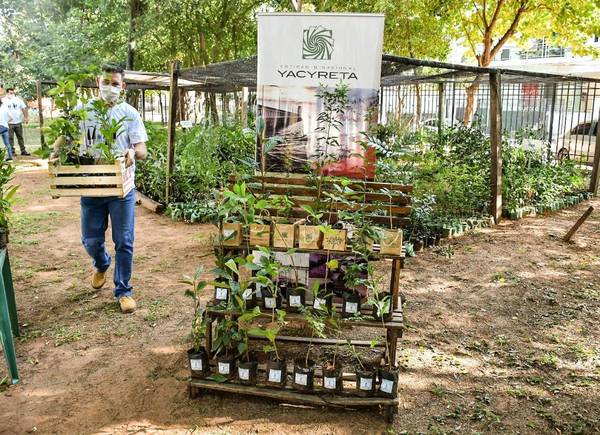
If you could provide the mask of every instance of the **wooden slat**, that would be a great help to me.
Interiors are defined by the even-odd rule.
[[[86,186],[91,185],[113,185],[120,186],[124,183],[121,175],[108,175],[106,176],[93,176],[85,177],[81,176],[67,177],[61,177],[51,176],[50,183],[51,187],[56,186],[65,186],[82,185]]]
[[[90,197],[101,197],[114,196],[123,197],[123,188],[95,188],[83,189],[66,189],[54,188],[50,190],[52,196],[69,197],[77,197],[81,196]]]
[[[51,174],[59,176],[65,174],[99,174],[97,173],[114,174],[121,173],[120,167],[119,163],[114,165],[83,165],[75,166],[67,165],[53,166],[49,166],[49,171]]]
[[[276,341],[286,342],[305,343],[309,343],[327,345],[345,344],[349,341],[342,339],[320,338],[316,337],[311,339],[310,337],[288,336],[277,336]],[[351,344],[357,346],[365,346],[369,347],[372,346],[372,341],[366,340],[350,340]],[[385,343],[382,338],[382,340],[376,343],[373,347],[385,347]],[[256,336],[250,335],[249,337],[253,339],[261,339],[265,340],[268,338],[261,336]]]
[[[251,386],[243,385],[231,382],[220,383],[205,379],[191,379],[189,384],[195,387],[218,391],[256,396],[268,398],[295,404],[300,404],[318,406],[361,406],[398,405],[398,399],[385,398],[381,397],[361,397],[346,395],[333,395],[327,391],[317,387],[313,393],[302,393],[294,391],[290,385],[284,388],[267,388],[261,385],[255,386]]]
[[[349,206],[345,204],[336,204],[335,207],[339,210],[357,210],[361,208],[367,212],[381,211],[386,212],[390,212],[394,215],[406,216],[410,214],[411,210],[411,207],[395,206],[389,207],[389,205],[367,204],[363,207],[360,203],[354,206]],[[306,205],[310,205],[314,204],[314,199],[305,197],[290,197],[291,201],[297,206]]]

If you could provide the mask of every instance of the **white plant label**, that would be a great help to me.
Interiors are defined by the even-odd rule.
[[[217,287],[219,288],[216,288],[216,296],[215,296],[217,300],[227,300],[228,292],[228,290],[229,289]]]
[[[334,377],[324,377],[324,388],[329,389],[336,389],[336,378]]]
[[[295,376],[295,382],[296,384],[306,386],[307,384],[308,377],[306,374],[296,373]]]
[[[266,309],[267,308],[276,308],[276,299],[272,297],[266,297],[264,300]]]
[[[358,303],[354,302],[346,302],[346,312],[352,314],[354,314],[358,312]]]
[[[386,379],[382,379],[380,387],[380,391],[390,394],[392,394],[394,383],[393,381]]]
[[[243,380],[249,380],[249,369],[243,368],[238,368],[238,374],[240,379]]]
[[[242,294],[244,300],[248,300],[251,299],[252,295],[252,290],[250,287],[243,292],[243,296]]]
[[[269,372],[269,382],[281,382],[281,377],[282,373],[281,370],[277,370],[271,369]]]
[[[230,374],[230,365],[229,363],[225,363],[219,362],[218,365],[218,370],[220,374],[226,375]]]
[[[191,369],[195,371],[202,371],[203,369],[202,360],[200,359],[194,359],[190,360]]]
[[[191,120],[183,120],[179,122],[181,123],[180,124],[181,128],[187,129],[188,128],[192,128],[193,126],[193,124]]]
[[[261,298],[262,296],[262,285],[257,283],[256,285],[256,289],[255,293],[258,298]]]
[[[369,391],[372,390],[372,379],[370,378],[365,378],[361,377],[360,380],[360,389]]]
[[[316,309],[321,309],[326,306],[326,303],[324,299],[319,298],[315,298],[313,304],[313,308]]]
[[[236,232],[235,230],[231,229],[224,229],[223,232],[223,236],[226,240],[227,239],[233,236]]]
[[[295,307],[301,306],[301,296],[299,295],[290,295],[289,298],[290,306]]]

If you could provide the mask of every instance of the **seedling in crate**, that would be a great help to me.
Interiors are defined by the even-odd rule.
[[[357,391],[360,396],[371,396],[375,393],[376,383],[376,371],[366,367],[362,362],[360,357],[356,351],[354,346],[349,339],[346,344],[351,354],[354,356],[360,367],[361,368],[356,370],[356,387]]]
[[[313,389],[314,381],[315,362],[309,358],[312,347],[312,343],[315,337],[325,338],[325,315],[320,311],[312,311],[302,306],[301,310],[303,317],[311,331],[311,335],[305,358],[295,360],[294,369],[294,373],[293,388],[300,391],[310,391]]]
[[[207,319],[204,315],[204,310],[201,304],[201,296],[207,285],[206,281],[200,279],[203,272],[203,267],[199,266],[192,277],[184,276],[180,282],[189,286],[185,291],[185,295],[193,299],[194,309],[191,332],[192,347],[187,351],[192,377],[203,378],[210,374],[209,355],[202,343],[205,338],[208,325]]]
[[[238,372],[238,379],[242,384],[251,385],[255,385],[257,380],[258,362],[255,358],[251,358],[249,350],[249,333],[253,330],[252,321],[261,314],[259,307],[254,307],[253,309],[244,311],[237,319],[237,327],[239,335],[239,340],[237,348],[240,361],[237,368]]]
[[[263,346],[263,350],[269,357],[267,365],[266,378],[267,385],[280,387],[284,387],[287,382],[287,364],[286,359],[281,357],[278,351],[276,340],[281,328],[286,324],[285,320],[286,312],[282,310],[276,310],[277,321],[271,322],[271,326],[263,327],[256,327],[252,328],[248,331],[248,335],[266,338],[270,344]]]

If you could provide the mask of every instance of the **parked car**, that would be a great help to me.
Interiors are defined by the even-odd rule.
[[[558,160],[567,159],[581,159],[581,163],[592,165],[594,160],[595,148],[598,131],[598,119],[593,121],[585,122],[578,125],[558,138],[557,143],[560,147],[557,153]]]

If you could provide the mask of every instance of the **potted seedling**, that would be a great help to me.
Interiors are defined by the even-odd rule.
[[[342,220],[333,224],[334,213],[338,211],[338,207],[343,206],[348,210],[353,210],[356,206],[352,198],[356,192],[349,187],[351,183],[349,179],[342,178],[332,183],[333,191],[324,191],[324,196],[328,199],[328,203],[327,224],[320,226],[321,231],[323,234],[323,240],[322,245],[324,250],[333,251],[346,251],[347,230],[343,226]]]
[[[277,195],[272,200],[273,207],[276,209],[276,215],[272,223],[273,229],[273,246],[279,248],[292,249],[295,244],[295,237],[296,227],[289,219],[294,203],[287,195]]]
[[[368,301],[372,307],[372,315],[376,320],[389,321],[392,319],[393,311],[392,295],[389,291],[381,290],[384,284],[384,278],[383,274],[376,275],[373,265],[370,262],[367,266],[368,277],[365,284],[369,295]]]
[[[281,263],[275,261],[273,252],[267,247],[258,247],[260,255],[257,263],[254,258],[250,267],[253,268],[255,276],[254,277],[255,285],[260,286],[262,299],[262,307],[272,312],[272,321],[275,321],[275,310],[281,309],[282,298],[279,292],[278,283],[277,279],[282,268]]]
[[[324,282],[322,284],[317,281],[314,282],[311,288],[311,292],[313,297],[312,305],[312,309],[324,311],[331,314],[333,313],[333,292],[328,291],[329,270],[337,270],[339,266],[339,263],[337,259],[330,259],[327,256],[326,268]]]
[[[378,394],[385,397],[395,398],[397,394],[398,380],[398,376],[399,372],[398,367],[395,367],[389,357],[390,353],[388,340],[385,339],[387,364],[379,368],[379,385]],[[381,294],[378,294],[370,300],[373,305],[374,316],[381,321],[383,329],[385,327],[385,318],[386,314],[391,312],[392,303],[388,293],[387,297]]]
[[[285,320],[286,312],[282,310],[276,310],[276,316],[277,320],[271,322],[270,326],[262,328],[254,327],[248,333],[253,336],[262,337],[266,338],[270,344],[263,346],[263,351],[268,355],[268,360],[266,370],[266,385],[281,388],[285,387],[287,380],[287,364],[286,359],[279,354],[276,342],[277,337],[282,327],[286,324]]]
[[[357,261],[346,266],[344,273],[344,280],[345,288],[342,299],[342,317],[346,318],[360,315],[362,297],[359,291],[360,286],[364,286],[366,280],[365,275],[367,271],[367,263],[357,259]]]
[[[343,389],[343,367],[341,361],[337,358],[338,350],[338,345],[336,341],[333,355],[331,358],[327,359],[322,368],[323,372],[323,388],[328,391],[340,393]],[[339,326],[334,319],[330,318],[328,323],[338,330]]]
[[[209,355],[202,343],[206,335],[206,331],[210,324],[204,314],[204,310],[201,305],[200,297],[207,285],[206,281],[200,279],[203,272],[203,267],[199,266],[192,277],[184,276],[180,282],[189,286],[184,293],[193,300],[194,308],[194,314],[191,331],[192,348],[187,351],[192,377],[197,378],[204,378],[210,374]]]
[[[298,227],[298,246],[302,249],[310,249],[317,250],[322,248],[322,240],[323,234],[319,226],[323,213],[317,211],[309,205],[302,205],[302,209],[306,211],[307,215],[306,220],[306,224],[300,225]]]
[[[302,307],[301,310],[304,318],[311,332],[311,335],[305,358],[299,358],[294,361],[293,384],[293,389],[304,392],[312,391],[314,383],[314,378],[315,362],[309,358],[312,347],[312,342],[316,336],[321,338],[325,338],[325,325],[324,316],[321,311],[313,311]]]
[[[238,350],[238,354],[239,360],[237,366],[238,379],[240,383],[247,385],[255,385],[257,380],[258,366],[258,361],[254,358],[252,356],[249,350],[249,334],[253,329],[251,324],[253,320],[261,314],[259,307],[254,307],[253,309],[244,311],[237,319],[237,327],[239,335]]]
[[[362,362],[360,357],[357,353],[355,347],[351,344],[350,340],[347,340],[347,346],[351,353],[355,358],[359,365],[356,371],[356,389],[359,396],[363,397],[374,396],[376,389],[376,376],[377,372],[365,366]]]
[[[8,241],[9,225],[10,223],[9,216],[12,211],[12,206],[14,202],[14,196],[19,186],[6,186],[11,180],[16,168],[8,162],[4,160],[6,152],[3,148],[0,152],[0,249],[6,248]]]
[[[302,285],[296,284],[288,287],[287,294],[287,311],[293,313],[301,312],[299,311],[305,306],[306,298],[306,288]]]

